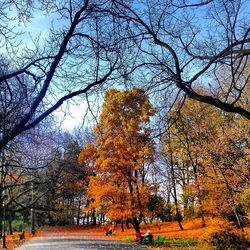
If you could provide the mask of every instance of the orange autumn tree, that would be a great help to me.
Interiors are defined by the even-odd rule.
[[[206,150],[203,154],[203,158],[199,160],[199,164],[204,167],[205,165],[206,172],[206,176],[203,176],[202,180],[204,188],[208,195],[205,201],[207,210],[214,214],[217,212],[217,214],[233,219],[237,222],[237,225],[243,229],[245,217],[245,212],[240,203],[241,195],[249,188],[250,182],[250,155],[249,132],[249,123],[239,117],[233,116],[231,117],[225,117],[219,124],[214,135],[206,146]]]
[[[169,150],[169,142],[165,148],[166,153],[172,150],[173,160],[175,169],[175,180],[183,189],[182,198],[195,198],[194,204],[197,215],[201,216],[207,214],[229,218],[234,217],[239,227],[243,227],[244,217],[244,212],[240,206],[241,195],[246,191],[249,186],[249,178],[250,174],[249,170],[250,156],[249,131],[249,125],[247,121],[236,115],[232,114],[226,114],[210,106],[188,99],[180,111],[180,116],[178,120],[171,128],[168,136],[171,140],[171,147]],[[202,226],[206,222],[203,219]],[[201,88],[200,91],[206,93]],[[185,202],[183,206],[185,211]]]
[[[94,130],[97,137],[96,145],[89,146],[80,153],[80,161],[87,162],[86,158],[94,156],[87,153],[90,150],[95,153],[95,163],[94,161],[95,176],[91,176],[88,191],[88,195],[93,201],[91,205],[94,209],[103,206],[106,208],[106,216],[113,220],[129,221],[133,226],[136,232],[140,232],[140,223],[147,212],[148,202],[154,188],[145,180],[145,167],[152,161],[154,152],[153,144],[150,138],[150,130],[147,125],[155,112],[150,102],[148,97],[142,89],[135,88],[125,91],[120,91],[114,89],[107,91],[98,124]]]
[[[203,159],[204,152],[210,140],[215,132],[215,128],[219,124],[220,116],[220,112],[211,106],[195,101],[191,99],[187,99],[185,103],[182,107],[178,118],[165,135],[164,141],[165,145],[164,150],[164,155],[168,159],[173,191],[173,197],[176,209],[176,213],[180,228],[182,229],[181,222],[179,207],[183,209],[183,217],[191,217],[195,216],[195,210],[197,215],[201,217],[202,227],[206,226],[204,214],[204,206],[203,202],[204,196],[204,192],[201,186],[200,178],[206,174],[206,170],[199,165],[201,159]],[[172,112],[175,113],[179,109],[181,101],[177,100],[176,104],[173,108]],[[203,89],[200,88],[196,90],[201,94],[206,94]],[[182,190],[181,194],[178,198],[177,189]],[[169,115],[170,119],[172,114],[170,111]],[[180,200],[182,206],[179,206]]]

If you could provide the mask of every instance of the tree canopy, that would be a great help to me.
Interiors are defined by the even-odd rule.
[[[110,90],[106,93],[105,100],[100,117],[99,123],[94,130],[97,137],[96,145],[92,145],[95,149],[95,159],[94,168],[96,173],[90,180],[88,191],[89,197],[93,199],[92,207],[105,206],[107,211],[106,216],[114,220],[130,220],[136,231],[139,231],[139,224],[146,213],[150,196],[154,188],[145,180],[146,170],[146,165],[152,163],[154,150],[153,143],[150,138],[150,130],[146,126],[149,121],[150,117],[154,114],[154,110],[143,90],[135,88],[127,91]],[[80,153],[80,160],[84,160],[84,156],[86,156],[86,151],[91,150],[91,147],[87,147]]]
[[[188,0],[182,1],[165,1],[161,0],[139,1],[102,1],[90,0],[80,1],[76,0],[70,1],[15,1],[3,0],[1,4],[1,39],[1,66],[0,70],[1,94],[0,98],[1,110],[0,114],[1,130],[0,147],[2,148],[17,136],[34,127],[66,102],[73,99],[78,102],[77,96],[82,96],[85,101],[90,94],[99,95],[108,86],[119,84],[126,86],[134,86],[150,90],[152,95],[157,93],[170,98],[159,105],[170,108],[175,101],[177,96],[182,96],[183,102],[186,96],[214,106],[224,111],[237,113],[249,119],[249,101],[247,95],[249,88],[249,68],[248,57],[250,52],[249,47],[249,1],[222,1],[214,0],[193,2]],[[48,26],[52,19],[52,23],[46,31],[48,35],[44,36],[32,37],[26,47],[27,37],[36,22],[36,16],[42,18]],[[205,95],[196,91],[197,86],[205,86],[208,90]]]

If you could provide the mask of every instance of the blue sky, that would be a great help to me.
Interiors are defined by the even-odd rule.
[[[40,35],[40,41],[41,45],[43,42],[42,40],[48,36],[49,32],[49,28],[51,27],[51,22],[57,28],[65,24],[60,20],[58,20],[58,16],[55,14],[46,15],[41,11],[36,11],[33,15],[32,21],[30,23],[17,25],[19,23],[15,23],[17,30],[23,31],[24,29],[25,33],[20,37],[21,44],[20,49],[26,46],[31,49],[34,47],[32,40],[33,39]],[[78,106],[70,105],[70,111],[71,115],[66,117],[62,125],[64,129],[71,129],[80,123],[85,112],[87,104],[83,102]],[[250,0],[246,0],[246,8],[243,9],[241,15],[249,16],[247,17],[250,18],[250,14],[248,15],[244,14],[247,12],[248,14],[250,10]],[[55,114],[59,119],[64,118],[64,113],[59,110]],[[204,29],[206,26],[206,22],[200,24]],[[11,14],[15,15],[15,11]],[[244,20],[247,22],[248,20]],[[21,50],[18,51],[21,52]]]

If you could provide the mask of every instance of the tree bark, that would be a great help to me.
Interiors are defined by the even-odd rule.
[[[175,206],[176,214],[178,222],[178,224],[181,230],[185,230],[184,229],[181,222],[181,217],[178,206],[178,201],[177,196],[176,185],[175,178],[174,167],[173,154],[171,144],[171,139],[169,134],[169,140],[170,156],[170,167],[171,176],[173,191],[173,195]]]
[[[97,224],[96,219],[95,209],[93,209],[92,214],[92,225],[96,225]]]
[[[140,233],[140,225],[139,220],[135,217],[134,216],[131,220],[131,224],[132,224],[136,232],[136,233]]]
[[[9,234],[12,235],[13,235],[12,220],[12,216],[11,211],[9,211],[8,216],[8,222]]]
[[[129,220],[127,218],[126,223],[126,228],[129,229],[130,228],[129,224]]]

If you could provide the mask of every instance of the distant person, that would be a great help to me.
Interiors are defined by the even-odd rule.
[[[113,231],[112,228],[109,228],[107,232],[106,231],[106,236],[112,236]]]
[[[151,230],[147,230],[147,231],[144,235],[145,243],[152,243],[153,238],[153,234],[149,231]]]
[[[136,242],[140,244],[142,244],[144,238],[139,231],[138,233],[137,231],[135,241]]]

